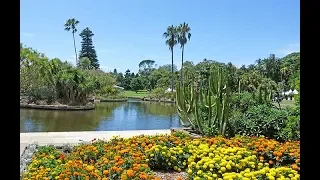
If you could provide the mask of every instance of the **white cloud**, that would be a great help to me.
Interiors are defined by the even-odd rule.
[[[32,37],[30,36],[35,36],[35,34],[33,33],[28,33],[24,32],[20,34],[23,36],[27,36]]]
[[[289,44],[285,47],[281,49],[280,49],[277,51],[280,55],[285,56],[291,53],[296,52],[300,52],[300,42],[297,43]]]
[[[112,71],[111,70],[108,66],[102,65],[98,66],[100,67],[100,69],[106,72]]]

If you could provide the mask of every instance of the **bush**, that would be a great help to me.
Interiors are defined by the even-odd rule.
[[[116,95],[120,93],[119,89],[109,86],[106,86],[100,90],[99,93],[100,94],[106,96],[112,96]]]
[[[253,97],[252,93],[247,92],[244,92],[240,93],[236,93],[232,95],[231,102],[232,106],[231,106],[233,110],[236,110],[241,112],[244,113],[251,107],[254,106],[261,104],[268,104],[266,103],[260,103],[254,98]]]
[[[159,99],[165,96],[165,89],[163,88],[158,88],[160,87],[156,88],[152,91],[153,96],[158,99]]]
[[[237,117],[234,117],[231,123],[233,127],[228,127],[238,134],[246,135],[251,136],[265,136],[270,138],[274,138],[278,140],[282,140],[278,135],[283,128],[285,128],[287,120],[288,114],[287,110],[279,109],[265,104],[263,105],[259,105],[250,107],[244,114],[237,114]]]
[[[57,94],[54,88],[46,87],[43,87],[39,88],[35,88],[30,90],[26,92],[26,95],[29,96],[29,101],[34,102],[41,100],[47,100],[45,101],[49,104],[57,100]]]
[[[298,106],[296,107],[287,109],[289,114],[284,128],[277,134],[277,139],[282,140],[280,141],[296,140],[300,140],[300,107]]]
[[[102,99],[111,99],[109,100],[116,99],[127,99],[127,95],[126,97],[123,93],[118,93],[120,94],[112,95],[107,94],[101,95],[97,95],[97,98],[101,100]]]
[[[165,95],[166,100],[167,99],[174,100],[176,96],[176,93],[174,92],[166,92]]]

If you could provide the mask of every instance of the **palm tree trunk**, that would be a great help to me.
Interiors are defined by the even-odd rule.
[[[75,51],[76,61],[76,66],[78,66],[78,61],[76,47],[75,41],[74,32],[73,34],[74,47]]]
[[[183,69],[184,55],[184,46],[182,46],[182,58],[181,71],[181,75],[180,79],[181,77],[180,83],[182,86],[183,80]]]
[[[171,90],[171,92],[173,92],[174,84],[174,78],[173,65],[173,47],[171,48],[172,56],[172,65],[171,69],[172,75]]]

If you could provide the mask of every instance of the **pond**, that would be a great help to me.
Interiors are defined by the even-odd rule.
[[[131,130],[141,130],[164,129],[168,129],[172,127],[181,127],[181,125],[174,104],[154,102],[148,102],[137,100],[133,100],[129,99],[128,102],[106,102],[96,103],[96,109],[87,111],[65,111],[49,110],[27,109],[20,109],[20,132],[57,132],[80,131],[108,131]]]

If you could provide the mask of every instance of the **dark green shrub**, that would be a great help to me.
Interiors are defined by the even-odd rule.
[[[29,90],[26,94],[31,102],[35,102],[41,100],[46,100],[48,104],[49,104],[57,100],[57,94],[54,88],[46,87],[42,87],[40,88],[36,88]]]
[[[233,94],[232,98],[231,99],[231,106],[233,110],[239,111],[243,113],[247,111],[249,107],[256,105],[258,105],[258,102],[252,97],[252,93],[246,92],[242,92],[244,93],[237,93]]]
[[[282,110],[265,104],[263,105],[252,106],[248,108],[248,111],[243,114],[239,113],[233,116],[231,121],[229,127],[230,134],[241,134],[251,136],[261,136],[261,135],[279,140],[280,140],[278,135],[286,125],[288,114],[287,110],[282,109]]]
[[[163,88],[157,87],[159,88],[155,88],[152,92],[153,96],[149,98],[153,98],[153,97],[157,99],[163,98],[165,95],[165,89]]]
[[[175,92],[166,92],[165,95],[166,100],[167,99],[174,100],[176,95]]]
[[[299,107],[289,108],[287,109],[289,114],[284,128],[277,134],[277,139],[282,140],[280,141],[296,140],[300,140],[300,107],[298,106]]]

